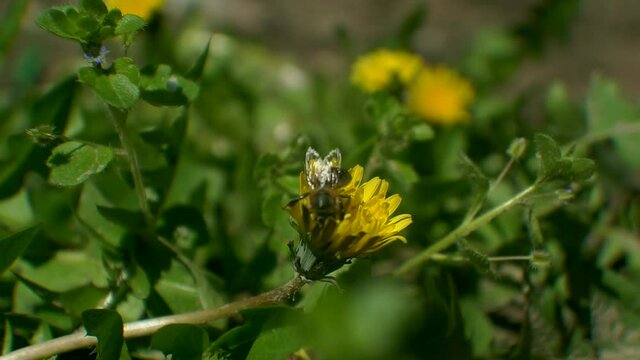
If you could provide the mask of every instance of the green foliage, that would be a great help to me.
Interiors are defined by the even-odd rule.
[[[197,326],[186,324],[171,324],[160,329],[152,338],[150,347],[161,351],[166,355],[172,355],[172,359],[183,360],[190,360],[201,359],[204,350],[208,346],[209,340],[207,333],[201,328]]]
[[[61,186],[72,186],[77,185],[85,181],[91,176],[104,170],[113,157],[112,151],[107,147],[98,145],[86,144],[74,141],[69,141],[55,147],[47,161],[47,166],[51,169],[49,178],[49,182],[54,185]]]
[[[96,336],[98,359],[152,358],[161,353],[174,359],[392,359],[597,358],[637,352],[637,329],[640,325],[637,278],[640,274],[638,178],[638,108],[611,78],[594,75],[583,99],[575,83],[541,78],[529,83],[532,58],[546,63],[545,51],[554,40],[568,40],[580,0],[536,1],[520,23],[478,29],[477,35],[446,53],[420,45],[421,31],[431,18],[426,5],[420,1],[374,44],[358,44],[346,23],[340,27],[343,53],[330,53],[332,71],[290,56],[285,56],[227,24],[224,33],[202,29],[202,11],[191,10],[164,16],[142,17],[107,8],[101,0],[84,0],[44,10],[29,20],[28,1],[11,1],[0,23],[0,61],[10,75],[1,86],[8,100],[0,104],[0,324],[3,354],[72,333],[83,324],[88,336]],[[295,277],[288,243],[299,238],[284,207],[294,198],[316,196],[299,192],[305,152],[310,145],[324,153],[336,147],[342,151],[342,167],[365,166],[363,182],[377,176],[388,181],[387,196],[398,193],[402,199],[396,214],[410,213],[413,223],[402,233],[408,244],[394,244],[364,258],[359,258],[292,295],[266,301],[264,293]],[[401,87],[364,95],[348,84],[347,72],[357,49],[373,46],[417,51],[428,65],[450,60],[473,85],[475,96],[468,123],[449,126],[432,124],[408,110]],[[50,34],[41,42],[45,49],[58,47],[61,39],[80,45],[78,52],[37,59],[13,41],[30,37],[29,24],[34,21]],[[199,324],[171,324],[140,338],[125,339],[124,324],[197,311]],[[224,305],[222,319],[206,322],[198,317]],[[238,300],[243,304],[259,301],[255,306],[232,311],[229,303]]]
[[[116,311],[103,309],[91,309],[82,313],[83,322],[87,335],[98,337],[97,352],[99,358],[105,360],[115,360],[120,359],[121,350],[124,344],[122,331],[123,323],[121,317]]]
[[[104,73],[99,69],[91,67],[84,67],[78,72],[79,80],[93,89],[99,97],[108,104],[117,108],[126,109],[134,105],[140,95],[140,91],[137,85],[140,80],[140,74],[132,59],[128,58],[121,58],[114,62],[111,71]]]
[[[32,227],[10,235],[0,240],[0,274],[7,270],[17,258],[19,258],[29,245],[39,230],[39,227]]]

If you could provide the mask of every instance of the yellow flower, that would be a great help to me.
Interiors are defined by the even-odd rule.
[[[422,62],[421,58],[413,54],[403,51],[397,51],[385,49],[381,49],[365,55],[357,59],[352,68],[351,75],[351,82],[366,92],[373,92],[385,89],[392,85],[396,79],[404,86],[409,83],[422,66]]]
[[[424,67],[417,75],[413,82],[409,85],[407,97],[407,107],[416,114],[435,124],[448,125],[467,121],[469,117],[467,106],[474,100],[474,92],[471,83],[453,70],[444,66],[437,67]]]
[[[334,216],[320,216],[314,209],[311,203],[310,187],[303,171],[300,176],[300,195],[310,194],[300,200],[289,205],[287,209],[295,222],[301,237],[301,244],[295,252],[296,260],[296,270],[302,275],[310,279],[321,279],[353,258],[370,254],[395,241],[406,242],[406,238],[397,234],[413,222],[410,214],[391,216],[399,206],[402,198],[397,194],[387,197],[388,182],[376,177],[362,184],[363,167],[357,166],[349,170],[351,181],[344,186],[335,188],[334,200],[339,202],[340,211]]]
[[[148,20],[155,11],[160,9],[164,5],[164,0],[105,0],[104,2],[109,9],[113,9],[115,8],[120,9],[122,14],[131,14],[136,15],[146,20]]]

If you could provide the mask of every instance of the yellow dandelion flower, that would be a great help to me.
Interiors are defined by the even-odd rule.
[[[109,9],[113,9],[116,8],[120,10],[122,14],[131,14],[136,15],[146,20],[148,20],[154,12],[160,9],[164,5],[164,0],[105,0],[104,2]]]
[[[308,180],[308,175],[304,171],[300,175],[300,198],[290,202],[287,208],[301,236],[301,241],[295,253],[295,265],[297,272],[311,280],[322,279],[330,272],[337,269],[353,258],[368,255],[396,241],[406,242],[406,238],[397,234],[413,222],[410,214],[392,216],[401,202],[401,197],[397,194],[387,197],[388,182],[376,177],[362,184],[363,168],[359,165],[349,170],[350,180],[347,184],[328,189],[313,189]],[[338,210],[328,213],[319,211],[314,191],[328,191],[333,202],[332,208]]]
[[[469,117],[467,109],[468,105],[473,101],[475,95],[471,83],[453,70],[444,66],[437,67],[424,67],[416,76],[414,80],[408,87],[407,100],[407,107],[413,112],[428,121],[436,124],[449,125],[467,121]]]
[[[405,51],[398,51],[385,49],[381,49],[365,55],[357,59],[352,68],[351,75],[351,82],[366,92],[376,92],[390,87],[395,81],[399,81],[403,85],[408,84],[413,78],[422,66],[422,61],[420,57]]]

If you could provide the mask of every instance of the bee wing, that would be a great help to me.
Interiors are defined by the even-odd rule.
[[[314,184],[318,183],[316,167],[317,162],[321,161],[321,157],[317,151],[310,146],[307,150],[305,157],[305,173],[307,182],[311,188],[314,188]]]
[[[332,168],[341,168],[341,154],[340,149],[336,148],[332,150],[328,153],[328,154],[324,159],[325,163],[329,165]]]

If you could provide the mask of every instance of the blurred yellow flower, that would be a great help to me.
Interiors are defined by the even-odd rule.
[[[397,234],[413,222],[410,214],[404,214],[391,217],[401,203],[401,197],[396,194],[387,197],[388,182],[376,177],[362,184],[363,167],[357,166],[349,170],[351,181],[344,186],[336,188],[335,199],[341,202],[341,212],[335,216],[319,216],[311,205],[310,195],[286,207],[295,222],[302,239],[296,255],[297,259],[296,270],[308,279],[319,279],[346,263],[349,259],[370,254],[379,250],[392,242],[399,241],[406,243],[406,238]],[[300,176],[300,195],[308,194],[311,190],[304,172]]]
[[[405,85],[409,83],[422,66],[422,61],[420,57],[405,51],[398,51],[385,49],[381,49],[374,52],[364,55],[357,59],[352,68],[351,75],[351,82],[366,92],[373,92],[385,89],[392,85],[395,80]]]
[[[120,10],[122,14],[131,14],[136,15],[146,20],[148,20],[155,11],[160,9],[164,4],[164,0],[104,0],[106,6],[110,9],[116,8]]]
[[[453,70],[445,66],[431,67],[425,66],[416,76],[413,82],[409,85],[407,93],[407,107],[416,114],[423,117],[429,122],[444,125],[450,125],[467,121],[469,117],[467,108],[474,98],[474,91],[470,82]]]

